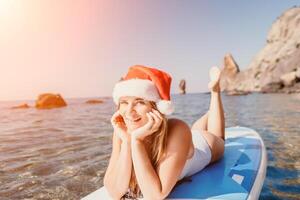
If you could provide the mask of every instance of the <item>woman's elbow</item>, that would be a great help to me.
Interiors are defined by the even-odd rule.
[[[157,194],[152,194],[148,196],[144,196],[144,199],[147,200],[165,200],[163,199],[167,198],[168,194],[165,194],[159,193]]]
[[[104,186],[106,190],[112,199],[116,200],[120,200],[121,198],[126,192],[116,190],[116,187],[112,186],[114,185],[112,184],[106,179],[104,181]]]

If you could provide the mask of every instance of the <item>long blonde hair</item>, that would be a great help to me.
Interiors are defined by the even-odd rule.
[[[167,137],[168,129],[167,122],[167,118],[162,114],[163,119],[158,131],[157,131],[150,136],[151,144],[150,142],[150,147],[151,153],[149,156],[151,163],[155,170],[157,169],[159,162],[162,158],[165,152],[167,145]],[[136,179],[134,170],[132,170],[129,186],[130,190],[135,194],[140,196],[141,192]],[[150,101],[151,106],[157,111],[157,107],[155,102]]]

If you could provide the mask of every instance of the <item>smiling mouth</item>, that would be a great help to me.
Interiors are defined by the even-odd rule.
[[[129,121],[131,123],[135,123],[141,120],[141,118],[133,119],[128,119],[127,117],[127,121]]]

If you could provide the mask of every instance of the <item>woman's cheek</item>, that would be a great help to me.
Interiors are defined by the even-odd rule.
[[[120,114],[123,118],[125,115],[125,109],[121,107],[120,106],[119,111]]]
[[[140,124],[143,125],[144,125],[148,122],[148,118],[145,116],[143,116],[143,117]]]

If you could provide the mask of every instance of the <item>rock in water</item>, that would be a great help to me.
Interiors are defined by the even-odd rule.
[[[181,94],[185,94],[186,92],[186,81],[183,79],[182,79],[179,84],[180,95]]]
[[[38,109],[49,109],[62,107],[67,106],[66,102],[65,101],[61,96],[60,94],[56,94],[47,93],[39,95],[37,101],[36,99],[36,103],[35,107]]]
[[[222,72],[220,82],[221,91],[226,91],[231,90],[230,86],[233,84],[238,73],[240,72],[239,67],[231,54],[226,54],[224,58],[223,64],[223,68],[221,70]]]
[[[17,106],[10,107],[12,108],[10,109],[26,109],[31,107],[27,104],[25,103]]]
[[[99,104],[104,102],[102,100],[92,99],[91,100],[87,100],[86,103],[89,104]]]

